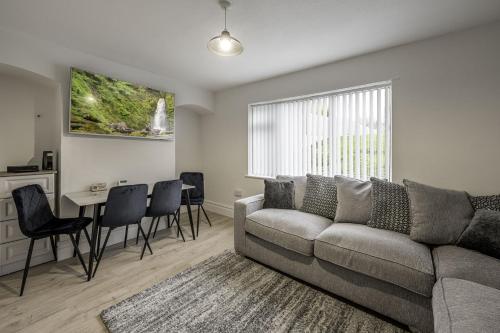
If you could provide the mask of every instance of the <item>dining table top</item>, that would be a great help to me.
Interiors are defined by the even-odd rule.
[[[70,193],[66,193],[65,196],[66,197],[75,204],[80,207],[98,204],[105,203],[107,200],[108,194],[110,189],[105,189],[107,190],[93,192],[89,190],[87,191],[74,192]],[[183,191],[195,188],[195,186],[191,185],[183,184],[182,189]],[[152,194],[153,188],[155,183],[148,183],[148,195]]]

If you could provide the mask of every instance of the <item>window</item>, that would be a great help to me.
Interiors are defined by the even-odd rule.
[[[248,140],[248,176],[265,177],[274,177],[279,174],[288,175],[304,175],[308,173],[328,176],[341,175],[362,179],[367,179],[372,176],[391,179],[391,81],[373,84],[325,93],[270,102],[257,103],[249,105]]]

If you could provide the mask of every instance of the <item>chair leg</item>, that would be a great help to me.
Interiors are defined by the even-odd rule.
[[[167,227],[170,228],[171,226],[171,224],[170,215],[167,215]]]
[[[202,204],[201,207],[206,218],[210,227],[212,226],[211,222]]]
[[[111,229],[110,227],[105,238],[104,244],[103,244],[101,252],[99,254],[98,258],[96,262],[96,264],[92,277],[94,277],[98,268],[99,264],[101,260],[106,246],[111,232],[112,231],[112,227]]]
[[[150,224],[150,226],[147,234],[145,238],[145,242],[143,247],[142,250],[140,260],[142,260],[145,252],[146,247],[148,243],[149,238],[151,234],[152,229],[155,222],[155,218],[153,218]],[[160,218],[161,217],[157,217],[157,222],[156,227],[158,227],[159,222]],[[156,232],[156,229],[155,230]],[[153,237],[154,239],[154,236]]]
[[[199,234],[200,215],[200,205],[198,205],[197,214],[197,238]]]
[[[99,224],[98,230],[96,246],[96,253],[99,253],[101,244],[101,238],[102,228]]]
[[[153,234],[153,238],[154,240],[159,224],[160,218],[159,216],[156,222],[156,224]],[[154,224],[154,217],[152,220],[152,224]],[[148,236],[149,238],[149,235]]]
[[[178,226],[177,231],[177,237],[179,237],[180,223],[180,207],[179,209],[174,216],[174,220],[175,219]]]
[[[31,238],[29,247],[28,254],[26,261],[25,267],[23,275],[21,288],[20,292],[20,296],[22,296],[24,291],[26,281],[30,265],[32,254],[35,239]]]
[[[84,269],[86,276],[88,273],[88,271],[81,253],[79,250],[78,245],[73,235],[71,234],[69,234],[70,239],[73,245],[78,257],[81,264]]]
[[[81,233],[81,231],[78,231],[76,235],[76,243],[78,247],[80,239]],[[73,257],[77,256],[76,255],[76,250],[74,250],[73,253]]]
[[[57,244],[55,238],[56,237],[51,235],[50,238],[51,247],[53,252],[54,258],[54,259],[57,263]]]
[[[140,231],[138,227],[136,238],[136,245],[137,245],[139,241],[139,237]],[[139,220],[138,225],[140,225],[141,221],[140,222]]]
[[[89,245],[89,247],[91,243],[90,236],[86,228],[83,228],[84,234],[86,238]],[[94,257],[97,261],[98,256],[97,252],[96,254],[95,252]],[[77,244],[78,246],[78,243]]]
[[[184,242],[185,242],[185,239],[180,226],[180,225],[179,221],[180,222],[174,215],[174,220],[176,223],[178,228],[178,232],[177,237],[178,237],[180,231],[180,235],[181,235]]]
[[[138,226],[139,230],[141,233],[145,241],[145,243],[149,250],[152,256],[153,252],[152,249],[149,243],[145,233],[144,232],[141,226],[140,222],[139,221]]]
[[[126,248],[127,244],[128,230],[128,225],[126,225],[125,234],[124,242],[124,246],[122,247]]]

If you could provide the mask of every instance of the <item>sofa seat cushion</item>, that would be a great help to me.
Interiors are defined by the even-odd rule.
[[[432,302],[435,333],[455,333],[488,332],[498,332],[500,325],[500,290],[469,281],[459,279],[447,278],[438,280],[434,287]]]
[[[331,220],[320,216],[295,210],[275,209],[261,209],[247,216],[245,227],[246,232],[267,241],[285,248],[289,250],[297,252],[307,256],[312,256],[314,249],[314,239],[333,222]]]
[[[466,280],[482,284],[493,288],[500,289],[500,260],[475,251],[455,246],[447,246],[435,247],[432,252],[435,268],[436,278],[454,278]]]
[[[314,254],[318,258],[369,276],[394,284],[423,296],[430,297],[435,280],[431,253],[428,247],[422,244],[412,241],[408,235],[392,231],[374,228],[359,224],[341,223],[335,223],[320,234],[315,242]]]

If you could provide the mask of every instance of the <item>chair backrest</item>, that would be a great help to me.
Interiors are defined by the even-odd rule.
[[[173,214],[179,209],[181,202],[182,184],[182,180],[173,180],[167,181],[157,182],[154,186],[149,207],[149,214],[153,216],[164,216],[168,214]]]
[[[104,213],[100,222],[102,226],[109,227],[118,227],[136,223],[142,219],[145,215],[147,206],[147,198],[148,188],[146,184],[140,184],[136,185],[117,186],[110,189],[106,203]]]
[[[32,237],[34,231],[42,227],[53,219],[54,219],[54,215],[52,211],[46,196],[41,186],[37,184],[17,188],[11,192],[17,209],[19,225],[21,232],[28,237]]]
[[[180,174],[180,178],[184,184],[191,185],[195,186],[197,188],[193,189],[190,189],[189,192],[190,199],[199,199],[203,200],[204,198],[204,178],[203,173],[199,172],[183,172]],[[183,194],[184,198],[185,194]]]

